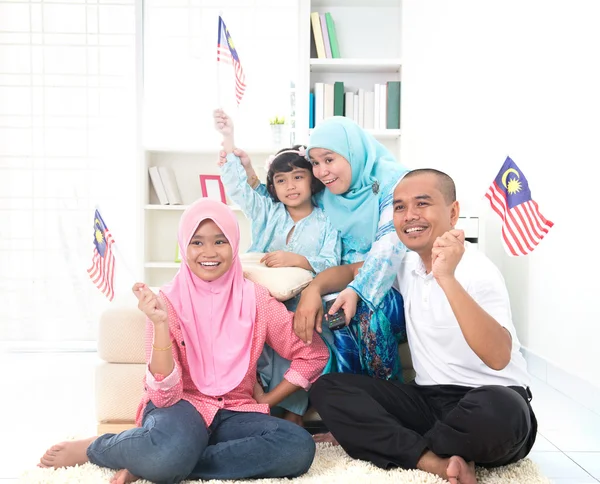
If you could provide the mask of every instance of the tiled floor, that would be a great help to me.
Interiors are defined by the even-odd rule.
[[[3,371],[0,398],[0,413],[2,417],[0,447],[0,484],[16,483],[22,470],[33,467],[45,449],[55,442],[71,435],[93,435],[95,427],[93,406],[94,370],[97,361],[95,353],[20,353],[0,355],[0,367]],[[541,468],[545,475],[558,484],[597,484],[600,480],[600,415],[585,408],[541,381],[535,379],[532,388],[534,396],[533,405],[539,420],[539,432],[536,444],[530,456]]]

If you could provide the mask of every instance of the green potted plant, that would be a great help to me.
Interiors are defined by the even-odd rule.
[[[277,147],[281,146],[285,124],[285,116],[276,116],[269,119],[269,123],[271,127],[272,136],[273,140],[273,144]]]

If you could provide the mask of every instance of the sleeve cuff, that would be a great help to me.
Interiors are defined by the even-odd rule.
[[[304,389],[307,390],[311,387],[310,381],[301,375],[295,370],[290,369],[284,374],[284,378],[291,383]]]
[[[235,161],[239,160],[239,156],[238,158],[234,153],[228,153],[226,156],[226,160],[229,162],[235,162]]]
[[[179,380],[179,372],[176,365],[174,367],[172,372],[167,376],[159,374],[153,375],[150,371],[148,364],[146,371],[146,385],[151,389],[157,391],[165,391],[169,390],[178,384]]]

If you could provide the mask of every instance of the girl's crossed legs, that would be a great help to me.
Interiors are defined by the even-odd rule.
[[[145,409],[142,427],[128,430],[118,434],[106,434],[94,439],[59,444],[48,450],[41,460],[42,465],[48,467],[65,467],[89,461],[100,466],[115,469],[126,469],[128,473],[127,482],[136,476],[158,483],[176,483],[188,479],[229,479],[295,477],[307,472],[315,456],[315,445],[309,433],[293,423],[261,413],[239,412],[220,410],[208,429],[200,414],[189,402],[182,400],[170,407],[157,408],[150,401]]]

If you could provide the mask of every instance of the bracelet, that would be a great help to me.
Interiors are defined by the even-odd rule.
[[[159,348],[152,344],[152,348],[155,350],[160,351],[165,351],[171,348],[172,346],[172,341],[167,347],[163,348]]]

